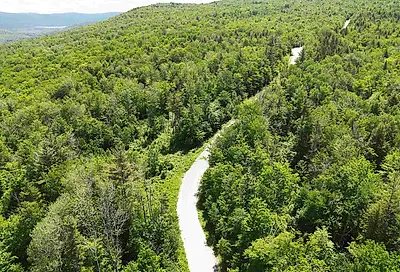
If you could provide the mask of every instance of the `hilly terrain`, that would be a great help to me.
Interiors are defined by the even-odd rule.
[[[95,14],[71,13],[49,14],[23,13],[10,13],[0,12],[0,43],[4,43],[24,39],[31,38],[64,30],[73,27],[80,26],[105,20],[120,13],[115,12]]]
[[[203,178],[199,194],[199,207],[209,243],[220,258],[220,271],[399,271],[400,261],[400,10],[397,0],[307,0],[224,0],[208,4],[160,4],[135,9],[99,23],[33,39],[0,45],[0,271],[189,271],[179,230],[176,208],[181,179],[208,140],[229,120],[236,119],[211,148],[210,165]],[[295,65],[290,65],[291,48],[303,46]]]
[[[76,25],[85,23],[90,22],[97,22],[105,20],[120,13],[115,12],[95,14],[73,13],[44,14],[30,13],[10,13],[0,12],[0,29],[5,29],[10,30],[30,28],[39,27],[58,27]]]

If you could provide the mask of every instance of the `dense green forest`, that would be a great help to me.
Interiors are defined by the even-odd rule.
[[[101,23],[46,37],[0,46],[0,271],[187,271],[175,209],[181,177],[204,142],[232,117],[238,120],[217,143],[212,153],[210,169],[203,180],[200,199],[210,243],[221,258],[223,271],[395,271],[399,268],[400,226],[400,77],[399,27],[400,9],[397,0],[355,1],[333,0],[291,1],[273,0],[225,0],[206,5],[166,4],[139,8]],[[306,48],[296,66],[288,66],[291,47],[302,45]],[[341,28],[348,17],[352,22],[346,30]],[[261,91],[258,100],[245,100]]]
[[[222,269],[229,271],[400,271],[400,43],[400,4],[389,1],[357,2],[358,9],[351,12],[351,22],[348,28],[324,26],[314,33],[316,39],[305,41],[303,53],[295,66],[282,66],[273,81],[254,99],[246,101],[237,109],[236,123],[225,131],[212,150],[209,169],[203,178],[200,195],[200,204],[208,233],[208,240],[220,257]]]

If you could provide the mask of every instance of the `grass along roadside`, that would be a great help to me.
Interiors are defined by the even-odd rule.
[[[178,197],[182,180],[185,174],[197,158],[208,144],[207,141],[202,147],[192,150],[186,154],[179,156],[179,160],[176,164],[176,167],[166,179],[162,185],[163,189],[167,194],[169,202],[169,205],[175,215],[174,226],[177,230],[180,230],[178,220],[176,209],[177,205]],[[183,272],[188,272],[189,270],[185,252],[181,235],[179,235],[178,263],[178,265]]]

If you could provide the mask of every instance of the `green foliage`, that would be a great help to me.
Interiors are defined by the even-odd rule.
[[[216,250],[222,257],[222,261],[231,260],[236,265],[243,263],[243,254],[245,249],[256,239],[285,230],[291,219],[287,214],[292,211],[297,192],[299,177],[292,173],[287,162],[273,162],[274,156],[269,154],[286,154],[286,147],[272,143],[272,136],[268,131],[267,120],[261,116],[261,106],[246,101],[239,109],[239,121],[224,132],[224,137],[218,141],[212,151],[212,155],[210,160],[212,168],[204,175],[200,191],[199,200],[204,210],[203,215],[207,222],[206,227],[210,234],[209,239],[216,246]]]
[[[392,250],[400,250],[400,153],[396,151],[387,156],[385,162],[382,166],[384,170],[383,174],[386,179],[385,187],[381,194],[379,199],[375,203],[371,205],[365,216],[365,236],[370,239],[373,239],[378,242],[384,243],[386,247]]]
[[[199,195],[210,243],[221,257],[223,270],[327,271],[342,270],[379,271],[381,263],[398,268],[399,232],[399,184],[400,110],[398,2],[394,0],[358,1],[329,0],[307,1],[225,0],[205,5],[161,4],[136,9],[101,23],[35,39],[0,46],[0,270],[9,271],[187,271],[175,211],[180,178],[196,153],[188,151],[199,147],[225,123],[233,117],[237,120],[216,143],[211,155],[209,171],[205,174]],[[288,66],[288,55],[294,46],[305,46],[297,65]],[[340,29],[349,16],[352,21],[347,29]]]
[[[32,271],[74,271],[78,270],[99,271],[120,271],[126,263],[130,263],[126,269],[130,267],[136,267],[134,271],[144,271],[151,266],[155,266],[161,269],[170,267],[177,260],[178,240],[179,235],[174,228],[174,218],[171,214],[167,199],[154,190],[153,185],[147,183],[134,167],[128,164],[125,154],[121,154],[122,150],[116,150],[116,160],[107,164],[100,159],[92,163],[85,163],[71,172],[67,178],[66,183],[67,191],[52,204],[45,218],[36,225],[32,233],[32,241],[29,246],[28,253]],[[130,169],[130,173],[123,170]]]
[[[355,160],[355,159],[342,166],[333,165],[322,174],[312,181],[310,187],[305,187],[302,194],[299,198],[300,203],[297,204],[301,207],[298,211],[298,227],[305,232],[311,231],[317,227],[326,226],[332,234],[333,241],[339,244],[346,244],[357,237],[360,231],[360,221],[353,218],[360,218],[364,215],[370,204],[374,201],[376,192],[380,189],[378,185],[382,183],[379,176],[373,173],[371,165],[367,160],[363,159]]]
[[[367,240],[364,244],[358,245],[355,243],[351,243],[348,249],[349,249],[353,263],[349,266],[349,270],[354,271],[398,271],[400,262],[398,251],[397,253],[390,253],[386,251],[385,247],[373,241]]]
[[[318,19],[311,39],[306,35],[291,45],[304,46],[305,50],[296,65],[278,67],[278,75],[254,98],[244,102],[236,111],[236,121],[217,141],[211,155],[210,168],[203,177],[199,199],[208,235],[208,241],[221,258],[221,271],[399,271],[399,265],[399,119],[398,95],[399,68],[399,31],[396,27],[399,8],[392,1],[354,2],[352,7],[341,1],[331,3],[327,10],[333,22],[342,10],[334,6],[339,3],[347,13],[339,25],[324,24]],[[350,13],[352,21],[347,29],[340,29]],[[290,11],[295,3],[289,2],[282,9]],[[306,6],[296,9],[301,13]],[[316,8],[308,7],[310,13]]]
[[[271,236],[256,240],[252,244],[245,252],[246,259],[248,260],[248,264],[244,271],[330,271],[334,270],[339,271],[339,268],[329,267],[332,265],[337,265],[345,259],[339,254],[335,253],[334,246],[326,229],[318,229],[315,233],[311,234],[306,242],[301,239],[296,241],[294,234],[289,232],[283,232],[275,237]],[[339,265],[346,266],[346,262]]]
[[[20,272],[24,271],[21,265],[19,264],[15,264],[15,259],[16,259],[15,255],[14,258],[11,253],[5,250],[3,245],[0,245],[1,250],[0,255],[0,271],[3,272]]]

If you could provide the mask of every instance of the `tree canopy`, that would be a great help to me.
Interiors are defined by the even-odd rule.
[[[396,0],[358,1],[330,0],[289,1],[273,0],[225,0],[203,5],[179,4],[161,4],[135,9],[100,23],[44,37],[0,46],[0,271],[187,271],[175,208],[181,177],[201,146],[232,117],[238,120],[217,142],[210,159],[211,168],[205,174],[199,196],[210,243],[221,257],[223,271],[330,271],[337,269],[360,271],[395,271],[399,268],[400,192],[399,188],[400,158],[399,6]],[[305,46],[297,65],[288,66],[291,48]],[[352,21],[346,29],[341,28],[348,17]],[[245,100],[257,94],[257,99]]]
[[[382,2],[359,3],[359,11],[348,10],[351,22],[347,29],[326,25],[315,33],[314,39],[306,40],[303,52],[296,65],[280,67],[277,77],[255,98],[242,103],[236,112],[237,121],[216,143],[211,153],[211,166],[203,178],[200,195],[200,204],[208,233],[208,241],[222,259],[222,271],[399,271],[400,264],[399,193],[400,116],[398,95],[399,91],[400,53],[398,49],[399,37],[399,6],[393,8],[390,1]]]

